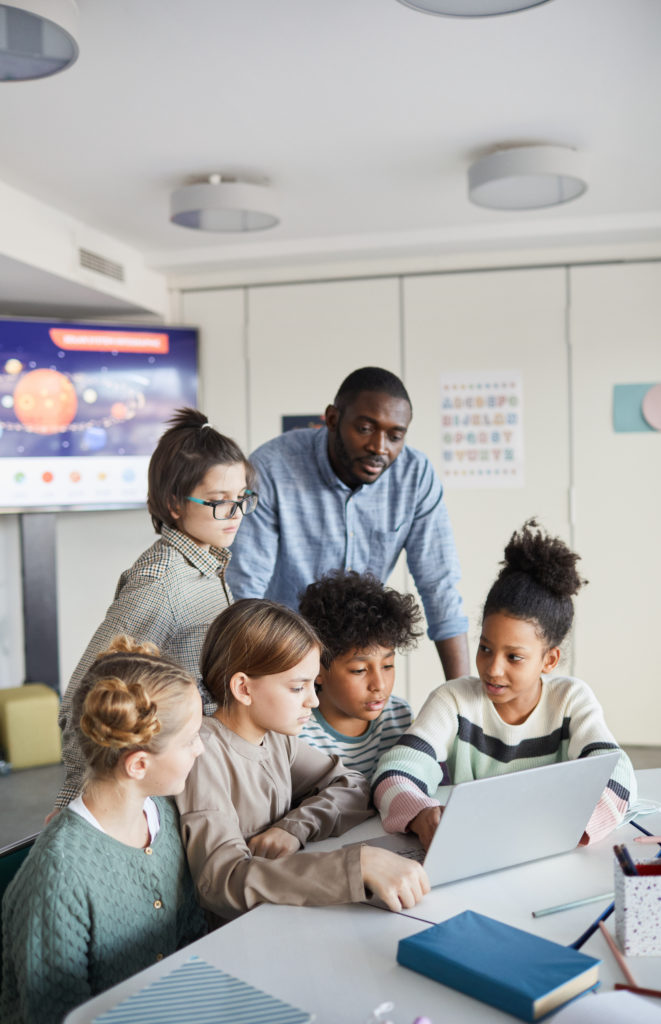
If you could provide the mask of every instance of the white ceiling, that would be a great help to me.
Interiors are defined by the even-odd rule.
[[[0,179],[139,250],[156,270],[226,266],[252,261],[403,252],[455,251],[598,242],[661,241],[661,4],[660,0],[554,0],[527,12],[486,19],[440,18],[419,14],[393,0],[80,0],[80,58],[71,70],[47,80],[0,85]],[[591,181],[586,195],[567,206],[545,211],[504,213],[474,207],[467,198],[466,171],[472,159],[499,144],[550,143],[575,147],[588,154]],[[269,178],[282,208],[278,228],[246,236],[207,234],[169,224],[169,191],[188,180],[216,171]]]

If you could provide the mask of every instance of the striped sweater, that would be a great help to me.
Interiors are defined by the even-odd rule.
[[[388,751],[397,741],[403,732],[410,726],[412,717],[410,705],[401,698],[392,695],[379,717],[369,723],[367,730],[361,736],[348,736],[337,731],[326,721],[318,708],[313,709],[312,716],[298,736],[310,746],[323,750],[330,755],[338,755],[345,767],[357,770],[371,778],[381,755]]]
[[[457,783],[592,755],[619,747],[605,723],[602,709],[587,684],[576,678],[558,676],[544,679],[540,701],[524,723],[513,725],[504,722],[489,699],[484,694],[481,680],[473,677],[465,677],[443,684],[430,694],[417,718],[395,747],[381,757],[373,781],[374,799],[387,832],[406,831],[408,824],[423,808],[440,805],[434,794],[441,783]],[[629,804],[636,796],[636,784],[632,765],[623,751],[612,776],[586,827],[587,839],[592,843],[604,837],[620,822]]]

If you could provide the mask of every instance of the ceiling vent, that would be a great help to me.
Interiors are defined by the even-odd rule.
[[[94,272],[121,282],[125,281],[125,274],[123,265],[85,248],[79,248],[79,261],[81,266]]]

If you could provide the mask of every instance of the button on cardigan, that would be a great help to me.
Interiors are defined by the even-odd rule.
[[[205,934],[203,915],[197,904],[179,833],[177,811],[171,801],[156,797],[161,826],[149,850],[133,848],[112,838],[69,809],[63,810],[39,836],[31,852],[6,891],[3,903],[3,967],[0,1012],[1,1024],[58,1024],[72,1008]]]

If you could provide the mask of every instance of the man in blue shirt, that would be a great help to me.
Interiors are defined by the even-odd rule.
[[[326,428],[289,431],[262,445],[250,456],[259,476],[259,503],[255,513],[246,519],[234,542],[233,555],[227,576],[235,598],[266,597],[295,609],[306,586],[334,568],[370,572],[385,583],[402,549],[423,603],[430,637],[436,644],[447,679],[470,674],[466,635],[468,623],[455,585],[460,577],[460,569],[442,486],[426,456],[404,444],[413,409],[407,392],[399,377],[379,367],[365,367],[350,374],[340,387],[333,404],[326,407]]]

